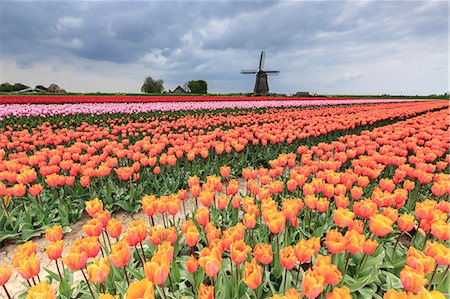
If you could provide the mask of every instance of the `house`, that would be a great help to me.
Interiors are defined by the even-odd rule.
[[[177,93],[179,94],[186,93],[188,92],[181,87],[182,86],[178,86],[171,92],[173,93]]]
[[[297,92],[297,93],[292,96],[295,97],[309,97],[312,96],[308,93],[310,92]]]

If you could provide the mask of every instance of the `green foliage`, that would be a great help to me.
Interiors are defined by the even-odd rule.
[[[192,80],[187,83],[187,87],[188,87],[191,93],[200,94],[207,94],[207,82],[203,80]]]
[[[148,93],[160,93],[164,90],[163,83],[164,85],[164,81],[160,79],[158,80],[153,79],[151,76],[148,76],[144,81],[144,82],[141,88],[141,92]]]
[[[27,86],[21,83],[16,83],[13,85],[7,82],[0,84],[0,92],[14,92],[22,90],[27,88],[30,86]]]

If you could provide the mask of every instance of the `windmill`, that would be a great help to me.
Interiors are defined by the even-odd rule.
[[[259,95],[264,95],[268,94],[269,90],[268,83],[268,75],[278,75],[280,71],[267,71],[263,70],[264,66],[265,52],[261,51],[260,59],[259,64],[259,69],[257,70],[243,70],[242,69],[241,74],[256,74],[256,80],[254,88],[254,94]]]

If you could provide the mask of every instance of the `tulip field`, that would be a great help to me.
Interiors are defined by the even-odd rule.
[[[449,298],[450,236],[450,126],[448,101],[354,100],[332,99],[302,100],[221,101],[177,102],[166,101],[139,103],[138,99],[119,103],[93,102],[87,97],[76,103],[73,95],[67,102],[59,96],[39,103],[26,104],[12,98],[0,105],[0,298],[125,298],[215,298],[219,299],[262,298]]]

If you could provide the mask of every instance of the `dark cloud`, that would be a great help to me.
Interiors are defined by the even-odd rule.
[[[239,75],[240,70],[257,68],[259,50],[267,50],[266,67],[281,70],[280,77],[272,79],[274,91],[293,92],[298,88],[292,82],[303,80],[306,89],[321,89],[325,92],[334,90],[338,84],[351,87],[356,81],[363,86],[370,86],[369,65],[408,69],[413,56],[417,56],[417,62],[435,71],[435,78],[442,77],[442,65],[447,64],[448,18],[448,3],[444,1],[350,1],[146,1],[69,2],[55,1],[2,1],[0,13],[1,58],[13,61],[18,69],[32,69],[37,65],[48,65],[78,72],[92,72],[99,76],[128,76],[128,79],[139,78],[151,72],[176,85],[193,77],[206,79],[217,84],[217,92],[247,91],[254,77]],[[445,89],[445,79],[439,78],[440,86]],[[8,79],[8,75],[2,73],[2,78]]]

